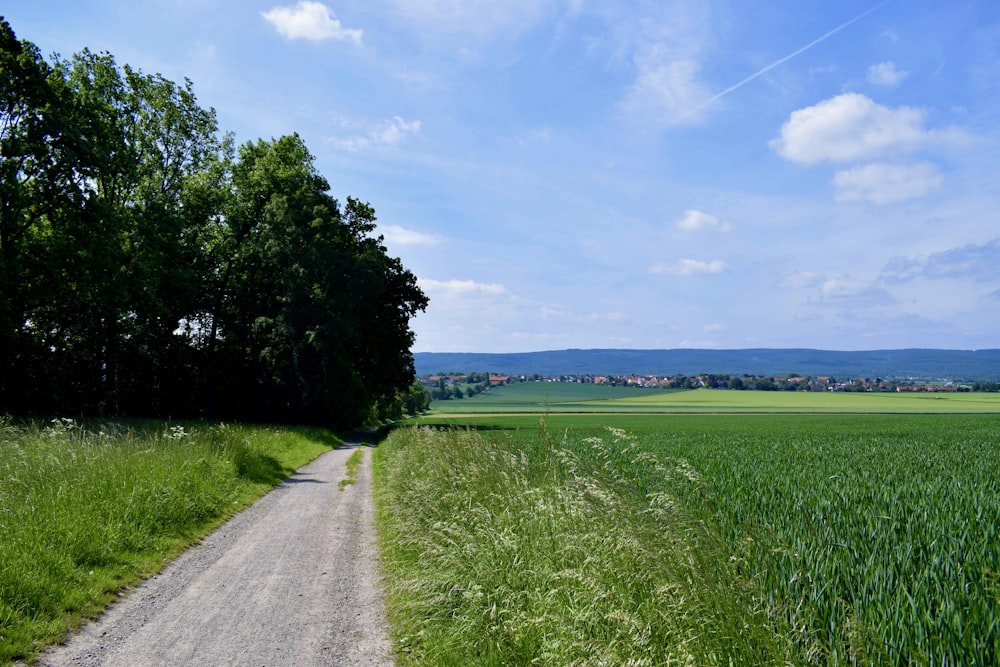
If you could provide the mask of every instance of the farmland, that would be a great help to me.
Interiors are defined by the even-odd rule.
[[[476,399],[463,402],[464,415],[430,414],[417,422],[426,429],[396,431],[378,454],[387,496],[399,511],[385,529],[422,554],[417,570],[407,571],[407,550],[386,549],[387,568],[396,574],[394,615],[414,664],[469,660],[499,664],[547,654],[543,663],[667,664],[689,660],[699,664],[995,664],[1000,657],[1000,479],[1000,404],[993,395],[858,395],[702,391],[596,396],[578,388],[550,386],[547,403],[536,395],[495,392],[476,415]],[[393,479],[417,480],[421,502],[408,503]]]
[[[528,382],[496,387],[485,393],[469,399],[432,403],[432,414],[525,413],[542,413],[548,411],[558,413],[646,413],[663,414],[704,413],[801,413],[806,414],[829,413],[885,413],[889,414],[958,413],[969,414],[1000,413],[1000,393],[887,393],[742,391],[702,389],[685,391],[643,389],[569,383]]]

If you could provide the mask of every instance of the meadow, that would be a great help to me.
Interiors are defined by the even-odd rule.
[[[120,590],[161,569],[165,562],[272,487],[295,469],[342,442],[332,434],[318,429],[293,429],[219,424],[142,422],[81,424],[68,418],[30,424],[0,420],[0,665],[28,658],[107,606]]]
[[[393,618],[406,664],[615,664],[992,665],[1000,661],[1000,406],[992,395],[854,395],[850,405],[837,395],[818,394],[812,413],[795,393],[751,392],[776,402],[751,404],[745,392],[692,392],[612,398],[591,412],[580,412],[578,396],[567,414],[550,402],[540,414],[431,414],[392,434],[376,453],[383,504],[394,513],[381,515]],[[613,403],[677,406],[684,396],[700,397],[683,413],[645,414],[614,410]],[[705,403],[701,397],[738,395],[737,404]]]

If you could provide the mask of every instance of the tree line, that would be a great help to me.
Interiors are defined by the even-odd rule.
[[[117,63],[111,54],[83,51],[71,57],[45,59],[31,42],[19,39],[0,16],[0,413],[173,416],[352,424],[403,410],[414,376],[409,320],[428,304],[413,275],[386,252],[372,206],[352,197],[339,202],[298,134],[236,146],[232,134],[219,131],[214,110],[199,106],[189,79],[182,84]]]

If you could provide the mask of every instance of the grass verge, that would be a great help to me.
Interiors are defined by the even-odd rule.
[[[30,661],[34,655],[104,608],[119,591],[160,569],[172,557],[264,493],[298,467],[341,442],[327,431],[225,425],[140,423],[82,425],[69,419],[58,419],[46,424],[21,425],[0,419],[0,665],[21,659]]]
[[[677,485],[699,486],[702,482],[683,461],[664,461],[629,447],[620,431],[609,430],[606,438],[589,438],[586,457],[548,436],[543,423],[542,437],[517,441],[516,435],[410,428],[395,431],[375,450],[376,504],[388,591],[388,604],[400,665],[666,665],[685,664],[769,665],[794,662],[786,628],[776,628],[737,572],[730,555],[709,525],[684,510],[667,492],[648,493],[635,482],[638,467],[674,480]],[[627,473],[616,460],[622,451],[633,458]]]

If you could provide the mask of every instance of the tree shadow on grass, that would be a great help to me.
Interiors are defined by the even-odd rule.
[[[283,467],[279,461],[272,456],[251,450],[245,447],[240,447],[231,455],[238,476],[253,482],[266,483],[273,486],[279,483],[287,477],[290,471]]]

